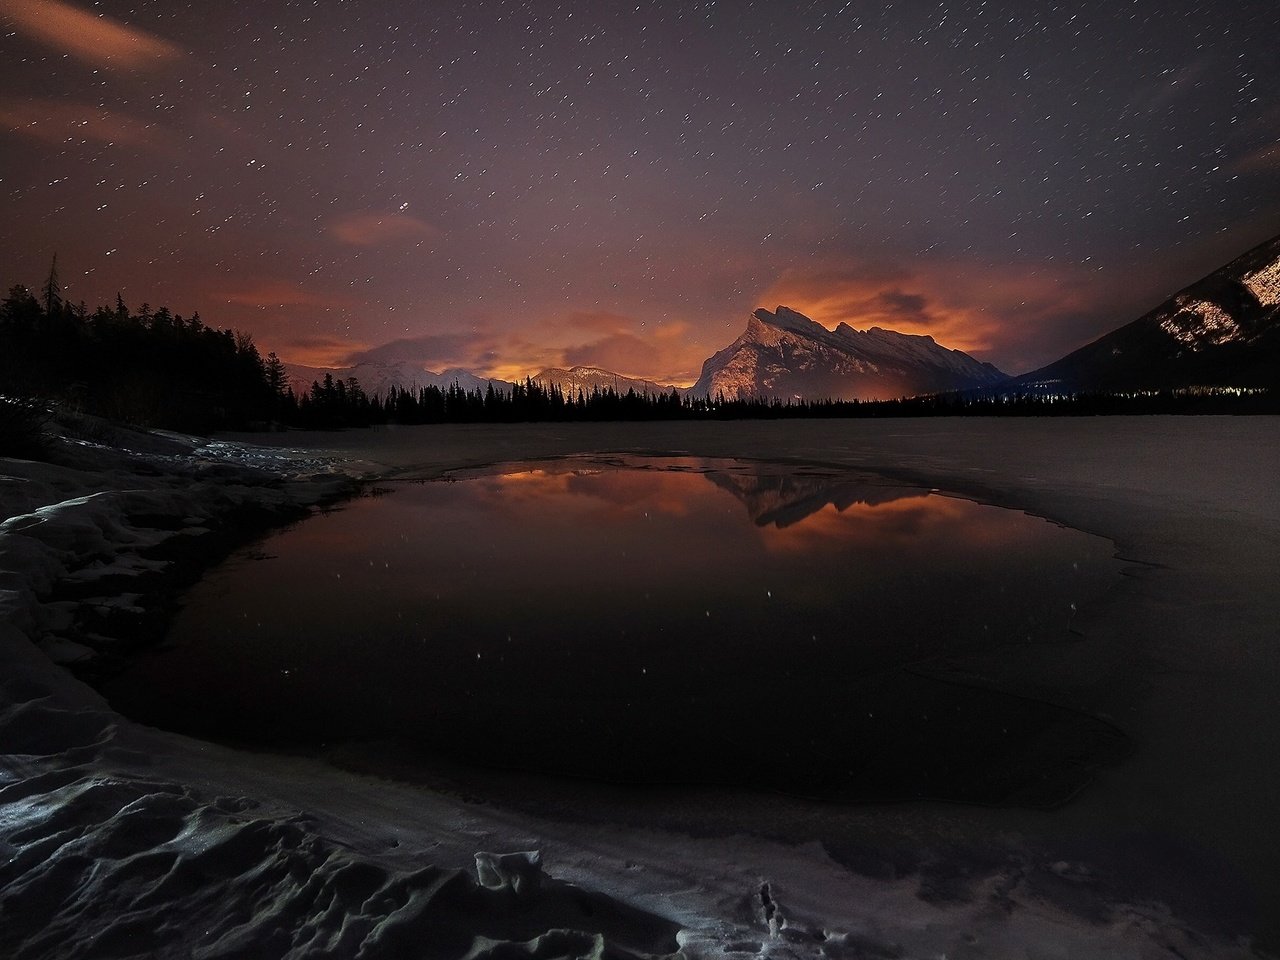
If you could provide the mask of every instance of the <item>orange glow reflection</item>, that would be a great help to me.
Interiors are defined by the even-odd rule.
[[[882,547],[887,544],[905,545],[920,542],[923,535],[942,541],[952,541],[962,538],[965,543],[993,548],[1031,542],[1032,536],[1025,516],[1013,510],[998,511],[986,510],[969,501],[936,494],[917,494],[877,503],[856,503],[842,509],[831,503],[794,524],[784,527],[771,526],[758,528],[765,550],[778,553],[810,553],[855,545]]]

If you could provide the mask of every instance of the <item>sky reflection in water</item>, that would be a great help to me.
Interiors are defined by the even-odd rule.
[[[842,471],[726,461],[584,458],[455,475],[456,481],[401,485],[285,531],[211,575],[192,592],[165,645],[138,661],[106,691],[126,713],[173,729],[252,743],[298,747],[366,740],[471,762],[624,781],[731,784],[853,800],[925,797],[1033,804],[1055,803],[1079,788],[1091,768],[1123,747],[1119,733],[1099,721],[1041,702],[935,679],[939,665],[997,645],[1066,642],[1074,609],[1112,586],[1117,568],[1109,542],[1026,515]]]

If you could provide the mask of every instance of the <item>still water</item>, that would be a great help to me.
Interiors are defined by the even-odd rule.
[[[1120,733],[1101,721],[1043,701],[940,677],[967,655],[1000,647],[1070,643],[1074,612],[1115,585],[1118,568],[1111,542],[1021,513],[845,471],[788,465],[667,458],[573,458],[455,474],[443,481],[400,483],[276,534],[214,571],[190,593],[164,644],[139,658],[105,690],[122,712],[166,728],[255,746],[298,749],[367,742],[430,758],[624,782],[720,784],[850,800],[926,797],[989,803],[1054,804],[1078,791],[1094,768],[1125,749]]]

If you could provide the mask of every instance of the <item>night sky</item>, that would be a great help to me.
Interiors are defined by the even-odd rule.
[[[1035,367],[1140,314],[1174,291],[1280,230],[1280,3],[1136,0],[1083,3],[976,2],[339,2],[184,3],[138,1],[0,0],[0,283],[40,286],[56,251],[66,299],[168,307],[216,326],[244,328],[286,360],[332,366],[374,355],[521,378],[551,364],[589,363],[666,382],[691,383],[704,359],[738,335],[751,308],[785,303],[821,321],[927,333],[1014,373]]]

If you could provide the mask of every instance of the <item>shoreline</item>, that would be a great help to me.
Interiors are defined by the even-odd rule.
[[[1072,859],[1032,863],[1039,844],[1059,851],[1080,845],[1088,825],[1077,809],[1131,810],[1136,764],[1140,787],[1158,740],[1144,719],[1118,718],[1139,734],[1141,755],[1087,790],[1071,815],[950,812],[930,803],[841,812],[839,830],[813,826],[830,812],[801,801],[774,798],[726,812],[714,791],[682,798],[674,809],[632,811],[630,826],[615,827],[601,809],[625,813],[627,796],[611,808],[601,790],[585,791],[597,816],[573,818],[576,792],[549,808],[504,810],[338,771],[311,761],[244,754],[129,724],[83,690],[68,692],[67,673],[0,627],[0,645],[21,668],[0,684],[0,734],[44,724],[19,753],[1,758],[0,812],[85,782],[129,781],[151,769],[185,796],[232,794],[257,807],[317,820],[302,831],[377,866],[384,888],[402,882],[414,863],[445,863],[476,890],[515,890],[519,876],[547,878],[543,916],[560,918],[567,880],[600,893],[622,918],[610,942],[638,951],[675,943],[675,933],[636,940],[636,929],[658,929],[626,909],[647,909],[684,929],[678,940],[692,956],[727,955],[726,944],[751,942],[760,953],[831,956],[873,943],[914,956],[934,947],[973,956],[998,955],[997,945],[1061,936],[1110,951],[1171,936],[1188,956],[1252,956],[1234,937],[1268,922],[1216,915],[1191,921],[1222,929],[1201,942],[1175,917],[1196,899],[1191,888],[1168,916],[1128,901],[1127,890]],[[1049,441],[1027,443],[1035,424],[869,422],[860,424],[710,425],[710,431],[649,424],[390,430],[353,434],[288,435],[293,452],[267,456],[277,470],[360,455],[362,473],[400,479],[514,459],[617,451],[818,462],[859,468],[1020,509],[1111,538],[1129,562],[1153,565],[1126,589],[1125,617],[1150,633],[1149,614],[1163,603],[1202,604],[1206,586],[1181,591],[1207,565],[1275,546],[1280,524],[1267,494],[1276,454],[1259,442],[1277,431],[1274,418],[1246,428],[1237,423],[1137,423],[1138,451],[1116,461],[1113,450],[1131,449],[1135,423],[1099,421],[1048,429]],[[1116,708],[1125,676],[1141,674],[1151,644],[1116,650],[1115,610],[1094,611],[1083,646],[1070,652],[1121,672],[1103,683],[1076,664],[1054,663],[1073,694],[1099,708]],[[158,482],[132,484],[170,512],[235,485],[232,474],[205,466],[200,494],[189,481],[203,472],[186,460],[188,488],[179,496]],[[1185,448],[1184,434],[1256,454],[1246,465],[1201,450],[1196,477],[1169,478],[1170,455]],[[527,858],[472,876],[476,853],[493,847],[544,850],[540,871]],[[1008,857],[1019,857],[1020,881],[1000,895],[1030,908],[1014,920],[987,916],[995,887],[1012,878]],[[236,436],[207,445],[215,468],[260,455]],[[925,836],[924,848],[963,847],[951,858],[907,850],[885,877],[895,845],[912,836]],[[1276,601],[1265,593],[1239,611],[1257,629]],[[0,866],[0,913],[25,875],[12,875]],[[1110,904],[1108,916],[1073,913],[1068,905],[1081,898]],[[504,913],[490,904],[469,914],[477,930]],[[1056,443],[1079,459],[1051,477]],[[75,778],[44,794],[28,792],[52,774]],[[210,817],[210,802],[194,799],[182,822]],[[24,957],[47,955],[19,940],[0,942]],[[968,859],[982,846],[1000,862],[976,867]],[[1224,473],[1239,481],[1232,501],[1218,485]],[[978,664],[995,683],[1010,665]],[[1163,823],[1193,822],[1174,803]],[[758,894],[766,881],[776,908],[770,916]],[[1155,690],[1147,699],[1162,705],[1177,691]],[[1172,639],[1190,657],[1186,628]],[[1012,469],[994,462],[995,455],[1020,457]],[[20,849],[2,829],[0,851]],[[1207,542],[1217,553],[1188,564]],[[971,875],[947,880],[947,869],[962,867]],[[1224,598],[1229,605],[1247,584],[1235,584]],[[271,815],[259,829],[282,835]],[[242,936],[268,936],[269,929],[251,926]],[[426,827],[409,810],[431,810]],[[49,798],[42,807],[51,817],[61,802]],[[1280,873],[1248,868],[1256,880]],[[244,874],[233,872],[226,882],[233,891]],[[1112,468],[1090,476],[1089,461]],[[11,555],[0,538],[0,563]],[[389,847],[388,830],[404,842]]]

